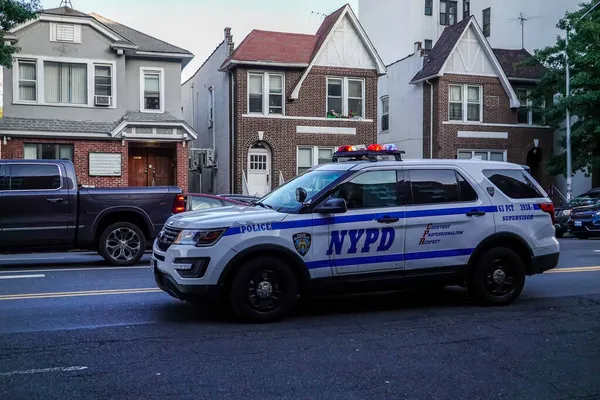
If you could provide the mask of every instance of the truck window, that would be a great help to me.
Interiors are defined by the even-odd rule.
[[[4,165],[2,164],[0,164],[0,191],[3,190],[8,190],[9,186],[8,183],[8,179],[5,175],[5,171],[6,169]]]
[[[10,181],[10,191],[27,190],[50,190],[60,188],[61,184],[59,169],[57,165],[45,164],[11,164]]]
[[[515,199],[520,199],[541,198],[545,197],[532,182],[532,179],[528,173],[522,170],[487,170],[482,172],[500,191],[510,198]]]

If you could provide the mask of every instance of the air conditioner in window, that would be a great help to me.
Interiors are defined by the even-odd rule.
[[[98,106],[110,106],[111,104],[111,96],[101,95],[96,95],[94,96],[95,100],[95,105]]]

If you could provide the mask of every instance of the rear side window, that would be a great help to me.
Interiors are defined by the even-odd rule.
[[[454,170],[447,170],[433,169],[431,170],[410,170],[410,178],[413,201],[413,205],[423,205],[445,203],[468,202],[476,201],[478,197],[476,192],[470,184],[458,173]]]
[[[515,199],[523,199],[540,198],[545,197],[532,182],[532,178],[523,170],[487,170],[482,172],[500,191],[510,198]]]
[[[10,190],[48,190],[57,189],[61,186],[59,169],[57,165],[35,164],[11,164],[10,181]]]

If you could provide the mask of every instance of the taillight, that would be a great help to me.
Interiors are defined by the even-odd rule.
[[[178,194],[175,198],[173,205],[173,209],[172,210],[173,214],[177,214],[185,211],[186,206],[185,203],[185,198],[182,194]]]
[[[552,203],[542,203],[540,204],[539,205],[540,209],[545,212],[550,214],[552,221],[553,225],[555,222],[555,211],[554,204]]]

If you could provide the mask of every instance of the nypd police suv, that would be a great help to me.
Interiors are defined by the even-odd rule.
[[[154,243],[152,261],[157,285],[176,299],[195,301],[211,294],[227,302],[241,318],[262,322],[280,319],[290,312],[300,297],[319,291],[330,293],[386,290],[425,284],[465,286],[479,304],[508,305],[522,293],[526,277],[554,268],[559,260],[559,246],[553,226],[554,207],[543,189],[521,165],[475,160],[403,160],[395,146],[372,145],[367,147],[342,146],[334,155],[332,163],[317,166],[274,190],[251,206],[233,206],[178,214],[170,218]]]

